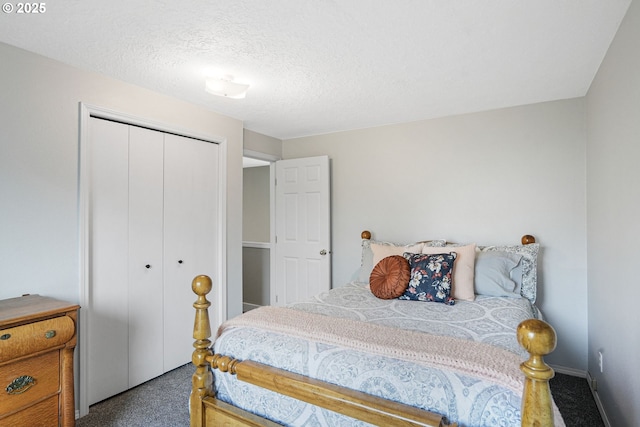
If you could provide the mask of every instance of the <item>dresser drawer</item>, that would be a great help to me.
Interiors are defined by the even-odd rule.
[[[60,389],[60,351],[53,351],[39,356],[0,366],[0,422],[4,416],[14,413],[48,396],[55,395],[57,400],[57,394]],[[26,385],[21,387],[15,382],[17,378],[27,378]]]
[[[0,427],[15,427],[19,426],[40,427],[59,427],[58,412],[58,396],[56,395],[19,412],[4,418],[0,418]]]
[[[2,362],[65,344],[68,341],[74,336],[75,330],[74,320],[67,316],[61,316],[53,318],[19,326],[0,330],[0,362]]]

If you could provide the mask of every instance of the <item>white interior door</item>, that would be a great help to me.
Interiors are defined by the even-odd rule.
[[[163,374],[163,205],[163,159],[164,133],[129,125],[129,317],[129,384],[130,388]]]
[[[329,158],[325,156],[276,161],[276,226],[275,259],[276,279],[273,305],[282,305],[301,300],[331,288],[330,197],[330,179]]]
[[[90,173],[91,191],[89,199],[89,208],[92,213],[89,220],[89,255],[91,288],[89,294],[87,345],[88,374],[87,379],[89,405],[128,389],[128,253],[126,249],[128,244],[128,127],[106,120],[90,119],[89,136],[91,143],[88,160]]]
[[[167,134],[165,140],[164,215],[164,269],[165,273],[164,290],[164,366],[165,372],[190,362],[193,350],[193,340],[192,335],[194,310],[192,305],[196,297],[191,288],[191,282],[196,275],[207,274],[215,281],[219,279],[215,270],[217,256],[218,194],[218,164],[219,148],[217,144],[175,135]],[[217,301],[219,297],[216,286],[208,297],[210,301]]]

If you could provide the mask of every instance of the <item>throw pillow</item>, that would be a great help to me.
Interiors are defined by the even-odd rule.
[[[386,257],[376,264],[370,275],[370,291],[377,297],[383,299],[393,299],[402,295],[406,289],[408,285],[410,277],[410,269],[408,261],[402,256],[398,255]]]
[[[445,251],[454,251],[457,255],[453,272],[453,279],[451,296],[456,299],[471,301],[475,300],[474,283],[474,269],[476,253],[476,243],[460,246],[447,246]],[[443,252],[443,248],[429,247],[424,246],[422,250],[422,254],[434,254]]]
[[[430,301],[441,302],[450,305],[455,304],[455,300],[451,295],[452,276],[456,255],[455,251],[450,253],[430,254],[423,254],[405,253],[404,256],[409,262],[410,270],[410,280],[407,288],[403,294],[398,298],[405,300]]]

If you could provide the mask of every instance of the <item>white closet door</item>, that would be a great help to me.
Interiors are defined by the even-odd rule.
[[[201,274],[210,275],[214,280],[217,273],[214,269],[218,255],[216,250],[218,217],[218,144],[167,134],[165,138],[164,221],[164,252],[165,270],[164,293],[164,370],[167,371],[190,362],[193,350],[193,307],[196,297],[191,288],[191,283],[194,277]],[[212,293],[208,298],[214,302],[218,296]]]
[[[128,127],[114,122],[91,118],[89,124],[90,145],[88,151],[91,187],[89,207],[90,211],[89,262],[91,266],[88,317],[88,373],[87,377],[88,391],[88,404],[92,404],[128,389],[128,249]]]
[[[163,237],[163,157],[164,133],[133,126],[129,126],[129,292],[129,388],[163,374]]]

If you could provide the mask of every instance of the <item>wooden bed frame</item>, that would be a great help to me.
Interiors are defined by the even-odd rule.
[[[192,361],[196,368],[192,378],[192,389],[190,397],[190,427],[248,426],[277,426],[278,424],[216,399],[211,368],[237,376],[238,380],[252,384],[379,426],[458,426],[441,415],[300,375],[249,360],[241,361],[213,353],[208,309],[211,304],[206,297],[213,287],[209,276],[197,276],[192,283],[192,288],[198,299],[193,305],[196,310],[193,336],[195,340]],[[552,400],[548,381],[554,376],[554,371],[544,362],[543,357],[553,351],[556,345],[556,335],[554,329],[544,321],[532,319],[521,322],[517,329],[518,342],[530,353],[530,358],[519,366],[525,375],[521,415],[522,426],[553,426]],[[526,234],[522,239],[522,244],[534,243],[536,239]],[[371,233],[367,231],[362,233],[362,239],[371,239]]]

